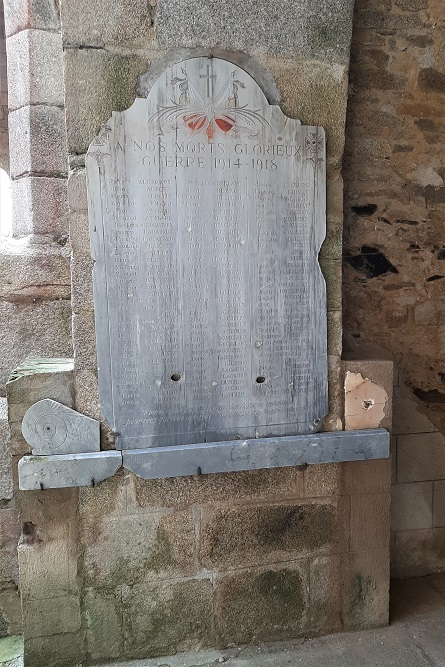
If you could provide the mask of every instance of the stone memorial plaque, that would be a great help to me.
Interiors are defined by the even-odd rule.
[[[321,127],[304,126],[268,103],[257,83],[241,68],[225,60],[204,57],[186,60],[166,70],[153,86],[147,99],[137,99],[129,110],[114,114],[89,147],[87,161],[90,229],[94,271],[94,289],[100,396],[104,417],[118,434],[118,448],[143,448],[311,433],[317,430],[327,412],[326,300],[324,280],[317,259],[325,233],[325,135]]]

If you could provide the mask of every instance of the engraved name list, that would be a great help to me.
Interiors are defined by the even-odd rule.
[[[193,58],[168,69],[154,85],[147,99],[139,99],[125,112],[115,113],[88,149],[87,164],[91,245],[92,249],[100,396],[105,419],[118,434],[117,447],[128,449],[316,432],[327,410],[325,286],[317,258],[325,233],[325,142],[322,128],[302,126],[268,103],[260,88],[245,71],[221,59]]]

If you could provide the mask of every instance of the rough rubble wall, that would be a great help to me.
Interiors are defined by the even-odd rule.
[[[445,516],[443,511],[445,476],[445,362],[444,327],[445,235],[443,223],[445,211],[445,178],[443,105],[445,101],[445,26],[442,0],[356,0],[355,19],[352,45],[344,169],[345,187],[344,310],[345,352],[354,356],[383,349],[400,367],[394,399],[392,517],[392,540],[393,574],[397,577],[416,576],[445,570]]]
[[[371,343],[388,350],[401,369],[408,385],[430,410],[431,418],[443,433],[445,428],[445,304],[444,299],[445,269],[445,239],[444,224],[445,206],[444,109],[445,97],[445,21],[442,0],[357,0],[351,62],[346,151],[344,163],[345,186],[344,291],[344,328],[348,335],[348,346],[359,353]]]

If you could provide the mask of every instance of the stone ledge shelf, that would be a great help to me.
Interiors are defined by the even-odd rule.
[[[19,489],[24,490],[33,490],[94,485],[115,474],[121,465],[143,479],[151,479],[280,467],[388,458],[390,435],[384,428],[269,438],[196,444],[139,450],[106,451],[77,454],[38,456],[24,456],[19,463]]]
[[[50,488],[58,488],[88,486],[92,486],[114,475],[122,465],[122,457],[120,452],[114,451],[104,451],[100,452],[93,452],[73,454],[38,456],[25,456],[19,461],[18,468],[20,490],[42,490]]]

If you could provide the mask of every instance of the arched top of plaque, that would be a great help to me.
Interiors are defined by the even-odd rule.
[[[310,433],[317,430],[327,412],[326,289],[318,262],[318,253],[325,234],[325,130],[286,117],[278,106],[270,105],[257,83],[240,67],[222,59],[201,57],[186,60],[167,69],[154,84],[147,98],[137,99],[127,111],[115,113],[91,144],[86,159],[92,256],[95,260],[94,289],[100,397],[105,418],[118,435],[119,448],[140,448]]]

